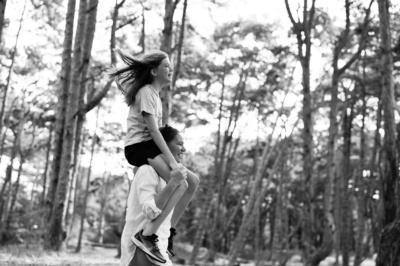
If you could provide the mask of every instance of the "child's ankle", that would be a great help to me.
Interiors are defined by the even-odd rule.
[[[145,236],[149,236],[155,234],[155,232],[152,232],[152,231],[148,229],[144,229],[142,235]]]

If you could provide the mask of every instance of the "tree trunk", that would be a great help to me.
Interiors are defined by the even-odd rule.
[[[113,81],[111,80],[106,83],[106,84],[102,89],[97,92],[94,96],[90,98],[86,104],[82,107],[81,107],[79,111],[80,115],[86,114],[87,113],[96,107],[107,94],[110,88]],[[122,0],[120,3],[115,5],[113,15],[111,31],[110,44],[110,50],[111,64],[115,64],[116,63],[116,59],[115,55],[113,51],[115,47],[115,35],[117,28],[117,22],[119,10],[123,5],[125,2],[125,0]]]
[[[233,136],[239,116],[239,111],[241,108],[241,102],[244,96],[246,86],[246,82],[248,74],[248,70],[243,69],[240,77],[231,107],[230,107],[228,124],[225,130],[222,140],[222,146],[220,152],[216,154],[215,177],[214,179],[217,192],[217,198],[212,225],[209,231],[209,247],[210,251],[208,260],[213,261],[217,250],[215,246],[215,241],[223,239],[223,236],[218,233],[224,230],[222,228],[218,228],[220,224],[220,209],[222,204],[223,192],[226,186],[226,183],[230,173],[229,167],[230,167],[236,152],[239,141],[239,139],[233,140]],[[232,145],[236,146],[233,150],[228,147],[232,147]],[[219,149],[220,144],[217,144]]]
[[[77,245],[75,249],[75,252],[80,252],[81,248],[82,238],[84,230],[84,223],[86,216],[87,200],[89,192],[90,182],[91,171],[92,165],[93,154],[94,148],[94,144],[92,144],[91,158],[90,161],[87,177],[84,197],[83,206],[80,223],[80,228],[78,237],[78,241]]]
[[[42,204],[44,207],[46,196],[47,178],[49,173],[48,168],[49,168],[50,158],[51,146],[53,134],[54,125],[52,122],[49,129],[49,134],[48,141],[46,146],[46,150],[45,165],[43,173],[43,185],[42,200]]]
[[[9,220],[8,216],[6,216],[5,222],[1,222],[3,217],[5,208],[8,204],[8,199],[11,192],[12,194],[12,188],[11,184],[12,174],[14,166],[14,162],[20,147],[21,136],[26,119],[24,116],[23,111],[21,111],[19,119],[20,121],[17,127],[17,131],[14,138],[13,145],[10,158],[10,162],[6,169],[5,178],[0,195],[0,201],[1,199],[0,206],[0,245],[4,240],[4,233],[7,228],[7,223]],[[7,191],[7,187],[8,183],[10,184]],[[7,195],[4,194],[7,193]],[[19,184],[19,179],[18,182]]]
[[[183,10],[181,22],[180,33],[178,47],[176,63],[175,65],[173,77],[172,84],[171,83],[172,88],[175,88],[175,84],[180,72],[181,59],[182,55],[182,51],[184,40],[186,19],[187,5],[188,0],[184,0],[183,6]]]
[[[4,214],[4,209],[6,206],[6,199],[11,190],[11,184],[12,174],[14,166],[14,162],[17,155],[21,139],[22,130],[26,120],[23,116],[23,112],[21,110],[20,114],[20,118],[19,116],[20,121],[18,126],[15,135],[11,152],[9,165],[8,165],[6,169],[5,176],[2,188],[0,192],[0,221],[1,221]],[[0,237],[1,239],[2,229],[4,230],[3,226],[0,225]],[[7,187],[10,183],[10,189],[7,189]],[[3,223],[0,224],[4,225]]]
[[[81,78],[82,56],[82,45],[85,31],[87,0],[81,0],[80,3],[77,29],[75,37],[74,50],[71,71],[71,81],[68,90],[67,103],[65,111],[64,131],[63,132],[59,173],[57,177],[58,179],[57,185],[55,193],[54,203],[49,221],[47,234],[45,244],[46,249],[60,250],[63,241],[65,237],[64,228],[64,219],[65,203],[67,196],[69,181],[69,173],[71,165],[71,161],[72,149],[74,142],[76,126],[76,119],[75,115],[78,109],[78,97]]]
[[[193,242],[193,250],[189,262],[190,265],[194,265],[199,250],[203,241],[204,235],[205,235],[206,223],[211,212],[212,206],[212,198],[214,197],[214,193],[218,175],[217,174],[214,176],[210,176],[210,183],[208,184],[207,193],[204,206],[201,211],[200,217],[198,221],[196,234],[195,238]],[[217,172],[218,166],[217,168],[220,151],[220,143],[222,116],[223,105],[225,89],[225,69],[222,78],[222,88],[220,100],[219,111],[218,125],[217,134],[216,147],[214,160],[214,164]]]
[[[365,90],[364,86],[360,86],[362,87],[361,101],[362,99],[362,123],[360,131],[360,162],[356,179],[355,186],[359,190],[355,192],[355,199],[357,203],[357,217],[356,226],[355,247],[355,251],[354,266],[360,266],[363,257],[364,245],[363,243],[364,239],[366,226],[366,222],[367,218],[365,214],[366,210],[366,201],[368,200],[366,196],[366,189],[364,177],[365,163],[365,122],[367,107],[367,100],[365,96]]]
[[[100,209],[98,223],[98,229],[99,243],[101,244],[103,243],[104,231],[104,213],[108,197],[107,196],[107,188],[108,184],[107,179],[107,172],[104,172],[103,175],[102,181],[102,185],[100,189]]]
[[[142,48],[142,53],[145,53],[146,49],[145,38],[146,40],[146,34],[145,30],[146,26],[145,12],[145,8],[143,4],[142,5],[142,24],[141,35],[139,43],[139,47],[140,45]]]
[[[2,34],[4,26],[5,14],[5,10],[7,2],[7,0],[0,0],[0,45],[2,42]],[[0,129],[1,131],[1,127],[0,125]],[[0,118],[2,118],[1,116]]]
[[[80,156],[81,150],[81,144],[83,125],[84,125],[86,113],[80,112],[78,110],[85,105],[85,97],[87,90],[87,81],[86,77],[89,70],[90,64],[91,52],[94,38],[96,22],[97,12],[98,0],[90,0],[89,4],[87,7],[85,27],[83,35],[84,40],[82,44],[82,64],[79,68],[80,72],[80,76],[79,77],[80,81],[75,88],[78,88],[78,99],[77,110],[75,115],[75,137],[74,135],[73,140],[72,158],[71,158],[73,170],[69,173],[70,187],[74,181],[75,173],[78,167],[78,161]],[[69,189],[68,202],[65,214],[65,221],[70,221],[67,218],[69,206],[70,199],[71,189]]]
[[[66,114],[66,109],[68,98],[68,90],[70,82],[71,68],[71,63],[72,59],[71,55],[72,51],[73,29],[74,23],[76,0],[68,0],[68,8],[66,18],[65,36],[64,38],[62,60],[61,69],[58,92],[58,99],[55,124],[54,129],[53,159],[52,162],[50,176],[50,182],[46,200],[46,218],[48,222],[52,216],[52,211],[56,196],[59,177],[61,161],[63,141],[65,116]],[[53,247],[53,244],[48,240],[44,242],[44,247],[49,249]]]
[[[82,239],[84,228],[84,221],[86,216],[87,200],[89,192],[91,174],[92,164],[93,159],[94,155],[95,146],[97,142],[97,138],[96,131],[98,124],[98,117],[97,115],[95,130],[92,141],[91,149],[90,160],[87,177],[85,192],[84,197],[83,207],[80,225],[80,229],[78,239],[78,243],[75,252],[80,252]]]
[[[303,21],[296,22],[289,7],[289,1],[285,0],[285,5],[295,33],[297,40],[297,53],[302,69],[303,105],[302,112],[303,128],[302,133],[303,143],[302,141],[303,149],[303,173],[304,177],[302,181],[304,189],[305,203],[304,210],[310,218],[308,223],[306,222],[303,227],[302,242],[305,242],[303,253],[305,254],[305,260],[307,260],[310,255],[310,249],[315,228],[314,223],[316,222],[314,216],[314,204],[311,199],[314,197],[315,183],[312,177],[313,169],[313,125],[312,98],[310,84],[310,63],[312,46],[311,45],[311,33],[313,25],[315,9],[315,0],[312,0],[311,8],[308,10],[308,1],[304,0],[303,13]]]
[[[384,115],[384,127],[385,131],[384,138],[384,145],[383,172],[381,180],[382,186],[381,200],[383,204],[384,212],[383,229],[380,240],[377,261],[377,266],[394,266],[400,264],[400,239],[399,235],[400,229],[400,219],[399,186],[398,182],[399,176],[398,163],[396,145],[396,132],[394,114],[394,101],[393,72],[393,63],[391,47],[391,32],[390,27],[389,0],[380,0],[378,3],[380,23],[381,49],[381,78],[382,92],[381,96]]]
[[[349,181],[351,177],[352,173],[350,164],[351,148],[351,137],[353,114],[353,106],[354,108],[353,98],[348,100],[352,102],[349,107],[345,111],[343,123],[343,149],[342,170],[340,186],[342,194],[341,201],[341,207],[340,240],[340,247],[342,255],[342,266],[349,266],[349,253],[351,250],[351,242],[353,230],[351,230],[352,226],[351,220],[352,214],[351,212],[352,208],[352,198],[349,192]]]
[[[256,215],[257,210],[261,207],[261,203],[264,199],[269,186],[268,183],[263,185],[261,181],[266,171],[267,163],[271,157],[274,152],[278,153],[274,160],[274,164],[272,168],[268,173],[268,177],[272,175],[276,172],[278,163],[286,147],[285,143],[280,143],[280,145],[276,144],[273,148],[268,148],[268,145],[265,146],[262,157],[257,170],[254,182],[253,183],[246,208],[241,222],[239,230],[230,248],[228,256],[229,261],[229,265],[234,265],[239,254],[240,250],[242,250],[245,244],[247,234],[251,227],[254,222]]]
[[[6,84],[4,85],[3,94],[0,112],[0,136],[3,129],[3,123],[5,107],[8,90],[10,86],[11,78],[15,61],[15,58],[20,35],[25,12],[26,8],[26,0],[25,2],[21,16],[19,26],[17,33],[15,42],[14,47],[11,53],[10,58],[11,62],[6,80]],[[6,0],[0,0],[0,18],[1,20],[1,16],[4,22],[4,10],[1,10],[1,9],[4,4],[4,8],[5,10]],[[4,26],[0,24],[0,32],[3,27],[1,26]],[[1,15],[1,11],[3,11],[3,16]],[[0,44],[1,42],[1,33],[0,35]]]
[[[173,24],[173,19],[174,13],[178,4],[180,0],[165,0],[164,28],[162,31],[162,38],[160,50],[166,52],[169,56],[172,61],[172,46]],[[171,106],[172,90],[173,88],[169,85],[161,90],[160,96],[162,103],[163,116],[162,120],[164,124],[168,124],[169,120],[169,115],[171,111]]]
[[[10,230],[10,226],[12,219],[13,214],[14,212],[14,208],[16,201],[18,193],[20,181],[20,179],[22,172],[22,167],[25,161],[25,160],[22,156],[21,158],[18,170],[17,179],[14,184],[14,190],[12,191],[11,198],[11,202],[7,216],[5,226],[5,230],[8,231]]]

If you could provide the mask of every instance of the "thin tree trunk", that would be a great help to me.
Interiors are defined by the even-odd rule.
[[[289,7],[289,1],[285,0],[285,5],[297,39],[297,53],[302,69],[303,105],[302,114],[302,118],[304,126],[302,131],[303,145],[303,169],[304,175],[303,184],[305,195],[305,210],[310,218],[308,223],[306,222],[303,227],[302,241],[308,244],[303,245],[304,249],[305,259],[307,262],[309,256],[311,256],[310,251],[312,240],[312,236],[315,229],[314,207],[311,199],[314,197],[315,184],[312,177],[313,169],[313,127],[312,98],[310,84],[310,68],[311,52],[312,48],[311,43],[311,33],[313,25],[315,10],[315,0],[312,0],[311,8],[308,10],[308,1],[304,0],[303,13],[303,21],[296,22]]]
[[[43,173],[43,184],[42,201],[42,205],[46,204],[45,203],[46,195],[47,179],[49,172],[50,154],[51,150],[51,146],[53,134],[54,125],[52,122],[50,125],[49,132],[49,136],[48,141],[46,146],[46,150],[45,165]]]
[[[113,81],[111,80],[107,82],[105,86],[90,99],[88,101],[85,105],[81,107],[79,111],[80,115],[88,113],[90,111],[96,107],[107,94],[110,88]],[[110,50],[111,64],[115,64],[116,63],[116,59],[115,55],[113,51],[115,48],[116,43],[115,42],[115,35],[117,28],[117,21],[118,17],[119,9],[123,7],[125,0],[124,0],[120,2],[121,3],[115,5],[113,15],[113,21],[111,29],[110,46]]]
[[[381,74],[382,96],[382,103],[384,114],[384,127],[385,131],[384,138],[384,152],[382,184],[382,201],[384,209],[383,231],[381,235],[376,266],[391,266],[400,265],[400,207],[399,186],[398,182],[399,178],[398,162],[396,146],[396,131],[394,113],[394,100],[393,71],[393,62],[391,48],[391,36],[389,8],[390,4],[390,0],[380,0],[378,3],[380,23],[381,49]]]
[[[20,182],[20,178],[22,173],[23,165],[25,161],[25,160],[22,156],[21,158],[18,170],[17,179],[14,184],[14,190],[12,191],[11,198],[11,202],[7,216],[5,224],[5,229],[6,231],[10,230],[10,226],[14,212],[14,208],[16,201],[18,193]]]
[[[178,45],[177,58],[174,70],[174,73],[172,83],[172,88],[175,88],[175,84],[180,72],[181,61],[183,44],[184,42],[184,37],[186,20],[187,4],[188,0],[184,0],[183,6],[183,10],[181,22],[180,33]]]
[[[247,234],[251,227],[257,214],[261,207],[261,203],[264,199],[266,194],[269,187],[269,182],[263,185],[260,182],[266,170],[266,164],[273,152],[277,152],[272,169],[269,172],[267,176],[269,177],[275,173],[276,173],[279,163],[286,148],[285,142],[280,145],[276,145],[273,150],[271,148],[268,152],[264,150],[263,155],[263,160],[261,160],[260,167],[257,172],[255,182],[254,182],[249,196],[249,200],[238,232],[233,242],[228,255],[229,265],[234,265],[239,254],[240,250],[242,250],[245,244]]]
[[[362,107],[361,111],[362,115],[362,122],[360,132],[360,163],[358,169],[357,180],[356,178],[355,186],[359,189],[355,193],[355,199],[357,203],[357,217],[356,226],[355,247],[355,251],[354,266],[360,266],[363,256],[364,246],[363,242],[365,233],[366,225],[366,201],[368,200],[366,196],[367,189],[365,183],[364,177],[365,163],[365,122],[367,107],[367,101],[365,93],[365,86],[361,83],[361,93]],[[363,60],[363,79],[367,78],[366,77],[365,68],[365,60]]]
[[[6,205],[6,201],[5,198],[7,198],[9,193],[11,189],[7,189],[8,185],[11,184],[12,173],[14,166],[14,162],[18,152],[23,126],[25,122],[24,118],[20,117],[21,120],[18,126],[17,131],[14,138],[13,145],[10,156],[10,160],[9,164],[6,169],[5,176],[5,177],[2,188],[0,192],[0,221],[1,221],[4,214],[4,209]],[[0,224],[0,235],[1,233],[3,228]],[[7,195],[4,194],[7,193]],[[21,114],[22,116],[22,111]]]
[[[22,13],[20,19],[19,27],[17,33],[13,50],[12,51],[10,57],[11,62],[6,80],[6,83],[3,90],[3,94],[0,112],[0,135],[3,130],[3,123],[5,107],[8,90],[10,86],[11,78],[15,61],[15,58],[20,35],[25,12],[26,8],[26,0],[25,1],[25,2]],[[2,10],[1,9],[3,5],[5,10],[6,0],[0,0],[0,14]],[[0,15],[0,18],[4,19],[4,9],[3,11],[3,16]],[[4,26],[0,24],[0,32],[3,27],[1,26]],[[1,33],[0,35],[0,44],[1,42]]]
[[[173,24],[173,18],[177,5],[180,0],[165,0],[164,28],[162,31],[162,37],[160,50],[161,50],[167,53],[172,60],[172,46]],[[171,111],[171,104],[172,92],[173,88],[171,86],[167,86],[160,92],[160,97],[162,101],[162,106],[163,116],[162,120],[164,124],[168,124],[169,120],[169,115]]]
[[[196,235],[194,239],[193,246],[193,250],[190,257],[189,262],[190,266],[194,264],[199,250],[200,250],[201,244],[205,235],[206,223],[210,214],[211,214],[212,204],[211,204],[215,189],[215,186],[217,182],[217,173],[215,176],[211,176],[210,182],[207,189],[207,193],[205,201],[205,206],[202,208],[200,216],[197,227]],[[216,147],[214,159],[214,164],[217,170],[218,169],[220,149],[220,143],[222,116],[223,105],[225,90],[225,80],[226,72],[224,67],[222,79],[222,87],[220,100],[219,111],[218,125],[217,134]]]
[[[243,69],[237,87],[230,111],[229,119],[227,127],[225,131],[224,136],[222,140],[222,147],[220,152],[218,161],[218,165],[215,165],[216,170],[215,173],[215,180],[219,180],[219,182],[216,182],[217,196],[216,209],[214,213],[214,218],[212,224],[211,230],[209,230],[209,247],[210,251],[209,256],[209,260],[213,262],[217,250],[215,247],[216,240],[224,238],[217,233],[221,230],[218,226],[220,222],[220,209],[222,201],[223,193],[228,176],[228,166],[229,157],[232,161],[236,151],[234,148],[234,152],[230,154],[228,145],[232,145],[233,141],[233,137],[232,136],[235,130],[236,123],[239,117],[239,110],[241,107],[241,100],[243,99],[246,86],[246,82],[248,74],[248,71]],[[239,140],[236,140],[236,149]]]
[[[2,42],[2,35],[4,26],[5,14],[5,10],[7,2],[7,0],[0,0],[0,45]],[[0,125],[0,129],[1,131],[1,127]],[[2,118],[1,116],[0,118]]]
[[[100,209],[98,223],[98,227],[99,243],[101,244],[103,243],[104,229],[104,213],[106,205],[107,199],[108,199],[107,194],[107,188],[108,184],[106,174],[107,176],[107,172],[104,172],[102,180],[102,185],[100,193]]]
[[[67,234],[66,245],[68,247],[70,239],[71,239],[76,215],[77,198],[78,192],[78,188],[80,180],[82,169],[81,162],[79,159],[77,170],[74,174],[73,181],[74,183],[70,186],[72,187],[71,194],[71,198],[70,209],[69,214],[70,212],[70,217],[69,221],[67,225],[69,225],[67,230]]]
[[[82,214],[81,218],[80,229],[78,239],[78,243],[75,252],[80,252],[82,239],[84,228],[84,221],[86,217],[87,200],[88,198],[90,182],[92,165],[94,154],[95,147],[97,142],[97,133],[96,133],[98,125],[98,118],[99,120],[98,114],[96,120],[95,130],[92,141],[91,149],[90,160],[87,177],[86,186],[85,190]],[[100,108],[101,107],[98,107],[98,112]]]
[[[146,49],[145,38],[146,40],[146,34],[145,29],[146,25],[145,12],[145,8],[142,2],[141,1],[142,9],[142,24],[141,35],[139,43],[140,44],[138,45],[142,47],[142,53],[145,53]]]
[[[23,126],[25,125],[26,117],[23,116],[23,111],[21,111],[19,116],[20,121],[15,134],[15,137],[13,142],[13,146],[11,151],[10,162],[6,169],[5,178],[0,195],[0,201],[1,199],[0,206],[0,245],[4,240],[4,233],[7,226],[8,216],[6,216],[5,222],[1,222],[7,205],[10,193],[12,194],[12,188],[11,184],[12,174],[14,167],[14,162],[20,147],[20,143]],[[9,182],[9,190],[7,187]],[[4,194],[7,193],[7,195]]]
[[[342,244],[340,245],[342,256],[342,266],[349,266],[349,253],[351,249],[351,237],[352,239],[351,220],[352,215],[351,212],[351,199],[348,186],[349,180],[351,176],[352,171],[350,166],[351,146],[351,137],[353,114],[353,103],[351,103],[349,107],[345,111],[343,125],[343,149],[342,170],[340,186],[342,191],[341,204],[340,243]],[[349,101],[353,101],[351,98]]]

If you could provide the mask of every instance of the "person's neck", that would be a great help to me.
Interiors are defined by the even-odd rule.
[[[150,84],[159,94],[162,89],[163,85],[156,81],[154,81]]]

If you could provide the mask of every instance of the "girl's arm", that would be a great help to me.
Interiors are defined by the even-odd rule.
[[[143,113],[143,117],[152,138],[165,157],[169,166],[170,166],[172,170],[179,168],[180,166],[176,161],[169,149],[158,128],[157,123],[155,117],[151,114],[144,112]]]

